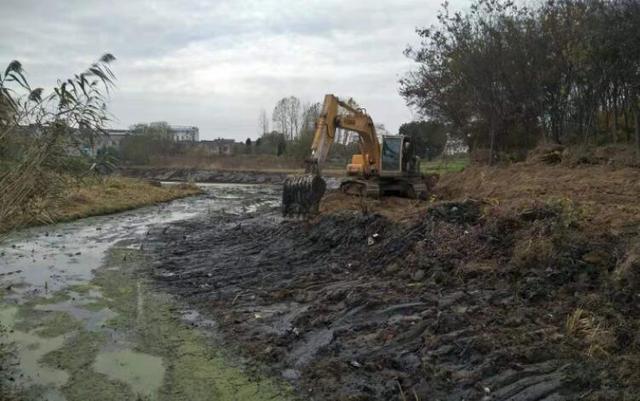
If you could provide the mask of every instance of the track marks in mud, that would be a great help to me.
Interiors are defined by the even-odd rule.
[[[272,215],[250,215],[184,222],[151,233],[149,251],[155,260],[152,272],[160,286],[182,297],[201,311],[216,318],[230,342],[241,345],[247,355],[268,364],[274,371],[294,381],[302,393],[314,399],[402,399],[402,395],[422,400],[536,400],[615,399],[633,387],[610,393],[606,386],[619,387],[620,383],[603,374],[608,368],[607,361],[589,357],[583,350],[584,343],[571,338],[565,331],[566,319],[580,302],[608,299],[596,284],[601,272],[585,278],[573,262],[592,244],[580,242],[558,243],[558,267],[535,266],[526,270],[510,262],[517,235],[544,224],[553,227],[563,216],[553,212],[525,218],[518,214],[504,218],[486,217],[479,202],[469,201],[453,204],[440,204],[409,224],[394,223],[381,216],[346,213],[322,216],[311,224],[280,221]]]

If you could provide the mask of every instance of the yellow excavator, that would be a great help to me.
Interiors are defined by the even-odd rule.
[[[347,165],[347,176],[341,180],[340,189],[348,194],[378,198],[385,195],[396,195],[405,197],[426,199],[428,195],[427,179],[420,173],[420,161],[409,138],[401,135],[383,135],[381,144],[372,119],[363,108],[355,108],[340,100],[335,95],[327,94],[324,99],[322,110],[316,122],[315,132],[311,150],[311,155],[306,161],[305,175],[288,177],[284,183],[282,202],[282,211],[284,216],[305,216],[318,213],[320,201],[326,189],[326,184],[321,175],[321,168],[327,157],[336,135],[337,128],[357,133],[359,138],[360,154],[353,155],[351,163]]]

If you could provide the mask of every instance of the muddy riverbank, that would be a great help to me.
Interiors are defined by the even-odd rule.
[[[260,184],[282,184],[289,173],[283,172],[238,171],[210,170],[187,168],[131,168],[122,168],[119,172],[123,176],[160,181],[176,181],[208,183]]]
[[[191,218],[238,215],[276,205],[278,190],[271,187],[212,185],[204,187],[205,195],[109,216],[89,218],[74,222],[24,230],[9,236],[0,248],[0,325],[4,329],[0,335],[0,400],[78,400],[191,400],[230,399],[257,400],[288,399],[290,392],[286,385],[256,373],[255,363],[248,364],[233,350],[221,344],[216,323],[201,316],[187,305],[158,290],[149,279],[145,245],[148,231],[154,226]]]
[[[640,328],[638,294],[640,257],[636,175],[623,171],[569,170],[535,171],[534,180],[520,172],[520,187],[507,182],[505,170],[495,169],[480,172],[468,171],[441,183],[433,199],[450,199],[430,203],[390,198],[357,201],[329,192],[321,205],[322,214],[311,221],[283,221],[279,213],[280,188],[273,186],[212,185],[205,195],[142,210],[18,233],[0,249],[1,319],[18,347],[18,375],[12,377],[37,394],[53,394],[57,399],[80,400],[92,391],[157,399],[205,399],[208,392],[220,391],[221,398],[265,394],[272,400],[291,396],[281,382],[289,383],[298,399],[325,400],[634,400],[640,391],[640,351],[636,334]],[[474,187],[484,200],[465,199],[462,195]],[[134,374],[119,375],[113,365],[132,367]],[[593,183],[601,185],[586,198]],[[149,375],[137,374],[141,365]]]
[[[627,291],[616,287],[610,274],[615,252],[621,252],[626,239],[586,230],[575,208],[559,203],[541,203],[525,210],[506,210],[486,202],[439,203],[409,221],[398,222],[379,215],[352,211],[326,214],[309,223],[281,221],[276,212],[181,222],[150,233],[149,252],[155,260],[151,272],[160,288],[177,295],[205,315],[215,318],[229,343],[240,344],[246,356],[269,366],[269,371],[290,381],[306,399],[321,400],[606,400],[635,399],[640,378],[635,368],[639,360],[634,338],[640,310]]]

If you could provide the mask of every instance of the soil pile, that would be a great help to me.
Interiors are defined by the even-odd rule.
[[[409,221],[416,218],[420,213],[425,211],[429,207],[429,203],[423,201],[397,197],[384,197],[379,199],[358,197],[345,194],[338,190],[333,190],[326,193],[321,202],[320,207],[320,214],[325,215],[347,211],[356,212],[363,214],[378,214],[387,218],[393,221]]]
[[[639,234],[618,218],[597,216],[584,212],[582,201],[599,210],[620,206],[628,221],[636,209],[628,199],[631,189],[597,180],[587,181],[588,171],[556,172],[557,184],[542,171],[533,171],[524,182],[517,168],[510,173],[482,168],[446,178],[438,192],[460,200],[419,206],[397,218],[364,209],[328,213],[330,202],[323,205],[325,213],[310,223],[281,221],[275,210],[265,215],[221,216],[184,222],[150,232],[150,254],[155,261],[152,273],[160,285],[216,319],[227,339],[295,384],[304,399],[379,400],[607,400],[634,399],[640,390],[640,359],[637,335],[640,315],[637,300],[639,253],[632,245]],[[582,183],[613,192],[584,195],[573,193],[579,200],[565,200],[561,195]],[[636,186],[624,172],[613,172],[613,177]],[[616,230],[594,227],[594,221],[609,221]],[[469,190],[482,200],[461,199]]]

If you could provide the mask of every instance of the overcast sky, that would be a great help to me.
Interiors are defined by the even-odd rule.
[[[11,59],[21,60],[33,85],[48,87],[59,77],[66,77],[81,70],[105,52],[113,53],[117,59],[113,66],[118,86],[112,95],[110,106],[115,118],[111,127],[123,129],[136,122],[165,121],[174,124],[199,126],[201,139],[223,137],[241,140],[258,137],[258,115],[263,107],[270,116],[277,99],[294,94],[304,102],[321,101],[325,92],[353,98],[368,110],[375,122],[384,124],[390,132],[396,133],[399,126],[415,117],[398,94],[398,79],[412,67],[412,63],[401,54],[407,45],[416,43],[415,27],[433,23],[441,0],[349,0],[299,1],[259,0],[255,1],[85,0],[2,0],[2,23],[0,27],[0,65],[3,69]],[[466,4],[466,0],[451,1],[454,9]]]

